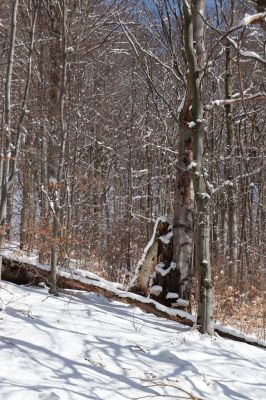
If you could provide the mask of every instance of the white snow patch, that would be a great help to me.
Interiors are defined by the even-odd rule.
[[[191,128],[195,127],[196,126],[196,122],[192,121],[188,122],[188,127]]]
[[[181,298],[177,299],[172,305],[172,306],[181,307],[185,307],[189,306],[189,301],[185,300]]]
[[[246,57],[254,59],[264,64],[266,64],[266,60],[257,53],[253,51],[248,51],[244,49],[239,49],[237,44],[232,38],[228,37],[228,39],[230,42],[239,53],[244,57]]]
[[[159,263],[156,268],[156,271],[162,275],[162,276],[166,276],[170,271],[175,269],[176,267],[176,263],[172,262],[171,262],[170,266],[166,269],[164,269],[164,263]]]
[[[58,265],[57,267],[59,275],[68,278],[81,282],[86,283],[94,283],[99,282],[102,284],[106,284],[106,287],[113,289],[122,289],[123,285],[117,282],[111,282],[104,279],[100,277],[96,274],[86,270],[82,270],[73,268],[66,268],[62,266]],[[34,255],[30,257],[23,255],[15,249],[11,247],[10,249],[5,249],[1,251],[1,255],[10,259],[18,262],[31,265],[46,271],[50,271],[50,266],[47,264],[42,264],[37,261],[39,255]]]
[[[265,20],[266,16],[266,12],[262,13],[259,13],[251,15],[247,14],[245,16],[239,24],[240,28],[242,26],[247,26],[260,19],[262,20],[264,18]]]
[[[217,100],[219,99],[215,100],[212,102],[212,105],[218,105],[223,104],[223,100]]]
[[[169,292],[168,291],[166,298],[167,299],[177,299],[179,296],[177,293]]]
[[[178,108],[177,112],[179,113],[183,110],[185,102],[186,97],[186,93],[185,93]]]
[[[187,166],[187,170],[195,169],[197,167],[197,163],[194,161],[193,161]]]
[[[204,192],[200,193],[196,193],[203,199],[210,199],[210,195],[208,193]]]
[[[132,170],[132,175],[136,176],[134,177],[139,177],[143,175],[143,174],[147,174],[148,172],[148,170],[146,169],[142,169],[144,170]]]
[[[217,322],[215,324],[215,329],[219,329],[222,332],[227,334],[232,335],[247,342],[256,344],[263,347],[266,347],[266,342],[263,340],[257,338],[256,336],[252,335],[246,334],[232,327],[228,326],[223,326],[221,323]]]
[[[150,294],[157,296],[161,294],[159,293],[161,293],[163,289],[162,286],[158,285],[155,285],[151,287],[150,290]]]
[[[171,240],[171,239],[173,236],[173,232],[171,231],[166,234],[159,237],[160,240],[165,244],[169,244]]]

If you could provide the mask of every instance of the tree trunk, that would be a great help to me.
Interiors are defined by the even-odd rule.
[[[6,222],[7,204],[8,189],[9,187],[11,156],[12,152],[11,139],[11,128],[10,124],[11,118],[10,119],[11,107],[11,85],[14,61],[15,43],[16,34],[17,18],[18,0],[14,0],[12,12],[11,33],[9,52],[8,61],[6,81],[5,94],[4,126],[5,136],[5,143],[4,158],[2,174],[1,189],[0,216],[1,232],[1,245],[4,237],[4,226]]]
[[[165,305],[171,305],[176,299],[180,298],[186,300],[190,300],[192,285],[192,270],[193,248],[194,237],[193,226],[193,190],[190,169],[193,169],[192,156],[192,147],[191,130],[188,125],[190,112],[189,108],[191,103],[191,92],[190,87],[187,87],[179,117],[179,140],[178,163],[176,173],[174,213],[173,235],[167,244],[164,238],[158,240],[159,266],[153,282],[154,287],[161,287],[161,292],[154,294],[155,299]],[[166,230],[163,235],[168,235]]]
[[[228,244],[229,266],[229,278],[231,282],[236,283],[237,277],[238,242],[237,212],[237,209],[235,199],[235,191],[233,184],[229,184],[227,192],[228,206]],[[228,165],[226,173],[227,174],[226,179],[232,181],[234,174],[233,162],[234,140],[234,133],[232,123],[232,104],[225,104],[226,119],[227,141],[227,150],[229,158]],[[232,95],[232,65],[230,43],[226,47],[226,66],[225,85],[225,89],[226,99],[231,99]]]
[[[18,0],[14,0],[13,5],[12,12],[11,29],[11,33],[8,58],[6,79],[5,90],[5,97],[4,122],[4,159],[2,169],[1,183],[0,204],[0,248],[2,248],[4,244],[6,227],[7,209],[8,192],[10,184],[11,156],[12,152],[11,137],[11,88],[13,69],[15,48],[15,44],[17,21]],[[1,266],[2,258],[0,258],[0,278],[1,276]]]
[[[203,125],[203,105],[201,88],[206,55],[204,44],[204,23],[201,15],[204,15],[204,0],[194,0],[191,7],[187,1],[184,2],[184,31],[185,49],[190,75],[190,80],[192,87],[192,119],[193,125],[192,130],[193,134],[192,136],[193,158],[195,165],[193,173],[193,184],[195,196],[195,203],[197,216],[195,234],[196,234],[195,247],[195,265],[198,275],[198,310],[197,323],[201,333],[214,334],[213,307],[213,294],[211,270],[209,234],[210,230],[209,201],[209,196],[203,169],[203,136],[204,132]]]
[[[176,175],[174,212],[173,237],[173,261],[177,267],[171,271],[172,278],[169,283],[170,284],[169,291],[177,293],[180,298],[188,300],[190,299],[192,284],[192,265],[194,236],[193,229],[193,190],[192,186],[191,173],[190,169],[193,169],[192,157],[192,147],[191,130],[188,125],[190,112],[189,109],[191,102],[191,93],[188,80],[188,85],[179,119],[179,149],[177,170]]]
[[[66,41],[67,29],[66,25],[67,17],[67,10],[65,0],[62,0],[62,33],[61,37],[62,41],[62,59],[61,64],[62,70],[61,81],[61,85],[59,97],[59,129],[61,138],[60,145],[60,151],[56,182],[54,186],[53,195],[53,235],[51,249],[51,259],[50,264],[51,268],[50,279],[50,294],[58,295],[56,282],[57,278],[58,248],[59,236],[61,229],[61,189],[63,183],[62,181],[64,168],[67,134],[64,117],[65,94],[67,65],[66,60]],[[57,12],[55,18],[59,18]]]

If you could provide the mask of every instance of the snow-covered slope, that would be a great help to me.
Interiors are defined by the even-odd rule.
[[[177,323],[165,320],[118,302],[112,302],[95,294],[82,292],[67,292],[59,298],[48,296],[46,289],[19,287],[5,282],[0,297],[5,309],[0,314],[0,400],[74,400],[168,399],[196,398],[216,400],[223,399],[249,399],[264,400],[266,396],[266,351],[249,345],[220,338],[210,338]]]

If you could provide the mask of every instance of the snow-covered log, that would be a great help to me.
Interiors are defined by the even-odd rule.
[[[121,285],[107,281],[88,271],[77,270],[68,268],[59,268],[57,278],[57,288],[66,289],[80,290],[97,293],[107,298],[136,306],[149,313],[152,313],[160,317],[166,318],[187,325],[192,326],[195,321],[192,315],[181,310],[168,309],[168,308],[151,299],[146,298],[140,295],[122,290]],[[38,285],[43,282],[49,286],[49,280],[50,266],[44,264],[36,263],[10,256],[3,256],[3,260],[2,279],[18,284],[27,284]]]
[[[142,296],[122,290],[119,284],[109,282],[88,271],[84,271],[72,269],[60,268],[58,274],[58,288],[65,289],[82,290],[97,293],[109,299],[136,306],[146,312],[151,313],[157,316],[178,322],[192,327],[196,322],[196,318],[192,315],[181,310],[166,307],[152,299],[146,298]],[[38,284],[42,282],[48,283],[50,267],[48,265],[36,263],[15,257],[14,256],[3,256],[3,279],[19,284]],[[224,327],[219,324],[215,324],[215,330],[220,336],[224,337],[256,346],[266,348],[266,342],[259,340],[252,336],[249,336],[230,328]]]

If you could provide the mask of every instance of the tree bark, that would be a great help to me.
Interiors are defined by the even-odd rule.
[[[54,186],[53,195],[53,235],[51,249],[51,259],[50,264],[51,268],[50,279],[50,293],[56,295],[58,294],[56,281],[57,281],[58,248],[58,244],[61,227],[62,206],[61,203],[61,190],[64,167],[67,136],[67,132],[65,124],[64,115],[65,96],[66,78],[67,67],[66,58],[66,41],[67,29],[66,25],[67,19],[67,8],[64,0],[62,2],[62,50],[61,48],[62,55],[61,68],[62,66],[61,87],[59,98],[59,103],[60,107],[59,112],[59,128],[61,137],[59,161],[57,175],[57,181]]]
[[[203,137],[204,133],[203,122],[203,103],[201,89],[206,56],[204,44],[204,22],[200,15],[204,15],[204,0],[193,0],[192,5],[192,9],[189,2],[184,0],[184,30],[185,50],[189,69],[192,88],[192,123],[193,121],[192,133],[193,159],[195,163],[195,168],[193,174],[193,184],[195,196],[195,203],[197,215],[195,233],[196,237],[195,244],[195,265],[198,276],[198,309],[197,324],[201,333],[207,333],[212,335],[214,332],[213,307],[213,291],[211,271],[209,233],[210,233],[209,196],[204,174],[203,165]]]
[[[169,291],[177,293],[180,298],[188,300],[190,299],[192,284],[192,270],[193,248],[194,236],[193,227],[194,223],[193,206],[193,191],[190,167],[193,169],[192,158],[193,160],[192,149],[192,145],[191,130],[188,125],[190,112],[189,108],[191,103],[191,95],[190,80],[187,78],[187,86],[182,109],[179,118],[179,138],[178,161],[176,174],[175,193],[173,236],[173,261],[177,267],[169,274],[174,275],[170,281]]]
[[[11,36],[10,40],[8,62],[6,79],[5,92],[5,105],[4,116],[5,146],[3,167],[1,185],[1,191],[0,214],[1,236],[1,246],[4,235],[4,226],[6,222],[7,202],[8,191],[10,179],[10,169],[12,149],[11,140],[11,128],[10,124],[11,118],[10,119],[11,109],[11,86],[14,60],[17,20],[18,0],[14,0],[13,5],[12,13],[11,32]]]
[[[170,222],[166,218],[162,217],[157,220],[155,224],[152,237],[149,242],[144,251],[141,259],[139,262],[132,280],[129,285],[128,290],[140,294],[147,296],[149,295],[151,285],[156,285],[156,277],[154,280],[154,275],[156,272],[156,267],[159,261],[165,262],[159,258],[162,251],[162,245],[159,249],[159,238],[164,235],[168,232],[170,226]],[[172,250],[171,255],[170,262],[172,259]],[[170,245],[172,249],[172,241]]]
[[[0,204],[0,249],[4,246],[5,235],[7,212],[7,207],[8,193],[10,182],[10,167],[12,150],[11,139],[11,90],[13,69],[15,48],[16,31],[17,25],[17,20],[18,0],[14,0],[12,9],[11,30],[7,68],[5,88],[5,97],[4,120],[4,157],[2,169],[2,176],[0,176],[1,183]],[[1,278],[2,257],[0,257],[0,280]]]
[[[229,272],[229,278],[232,283],[236,283],[237,277],[238,242],[237,212],[235,200],[235,191],[233,184],[229,184],[227,192],[228,206],[228,238]],[[233,160],[234,144],[234,132],[232,124],[232,104],[228,103],[229,104],[225,104],[226,120],[227,142],[227,150],[229,158],[228,165],[226,173],[227,174],[226,179],[232,181],[234,174]],[[231,48],[230,44],[227,44],[226,49],[226,66],[225,85],[225,89],[226,99],[231,99],[232,95],[232,71]]]

